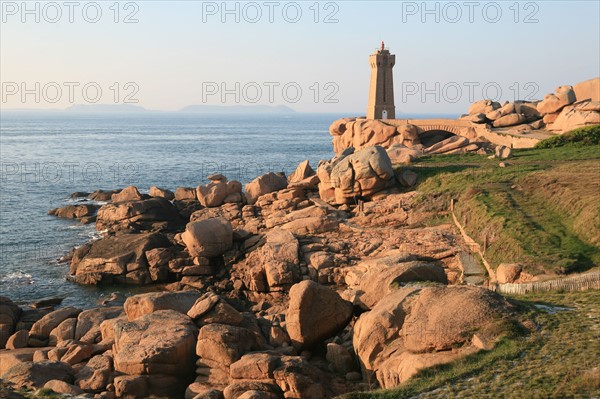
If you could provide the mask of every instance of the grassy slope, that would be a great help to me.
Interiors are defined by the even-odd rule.
[[[538,330],[525,337],[503,340],[493,350],[479,353],[448,365],[427,369],[395,389],[344,395],[344,399],[457,398],[481,397],[490,398],[586,398],[600,395],[600,316],[600,291],[532,294],[513,298],[530,309],[530,317],[538,326]],[[555,313],[533,308],[534,303],[569,308]]]
[[[417,189],[422,193],[420,202],[424,209],[446,210],[451,197],[457,201],[455,208],[458,217],[464,224],[469,235],[486,248],[486,259],[495,267],[502,262],[520,262],[525,264],[527,271],[533,274],[548,273],[560,273],[586,270],[600,263],[600,204],[598,200],[600,189],[600,147],[596,145],[586,146],[568,146],[546,149],[515,150],[513,158],[505,161],[508,165],[504,168],[498,167],[499,161],[474,154],[438,156],[423,158],[410,167],[419,174]]]

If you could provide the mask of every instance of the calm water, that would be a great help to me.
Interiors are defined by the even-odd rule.
[[[303,159],[309,159],[314,168],[320,159],[333,156],[328,126],[338,115],[246,116],[218,116],[167,114],[108,116],[62,115],[4,114],[1,119],[0,146],[1,170],[0,211],[0,294],[22,301],[51,296],[65,296],[65,304],[87,307],[94,304],[100,296],[118,288],[84,287],[67,282],[68,265],[56,262],[73,247],[89,240],[94,234],[94,226],[82,226],[77,221],[59,219],[46,215],[49,209],[66,205],[71,192],[118,188],[134,183],[143,192],[153,185],[174,189],[179,186],[196,186],[204,182],[208,173],[219,172],[244,183],[267,171],[283,171],[289,174]]]

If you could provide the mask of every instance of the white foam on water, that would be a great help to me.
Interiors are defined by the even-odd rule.
[[[0,279],[0,283],[4,284],[19,285],[26,285],[33,284],[33,280],[31,275],[23,272],[21,270],[9,273],[1,278]]]

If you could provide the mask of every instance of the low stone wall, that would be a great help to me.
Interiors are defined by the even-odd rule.
[[[551,280],[517,284],[513,284],[509,283],[496,285],[496,291],[505,294],[524,294],[534,292],[563,291],[580,291],[590,289],[600,289],[600,271],[591,272],[568,277]]]

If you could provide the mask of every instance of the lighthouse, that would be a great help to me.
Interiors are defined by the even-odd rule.
[[[376,50],[375,53],[370,55],[371,79],[370,84],[369,99],[367,111],[367,119],[395,119],[395,111],[393,85],[393,74],[392,70],[395,64],[395,55],[391,54],[382,41],[381,48]]]

